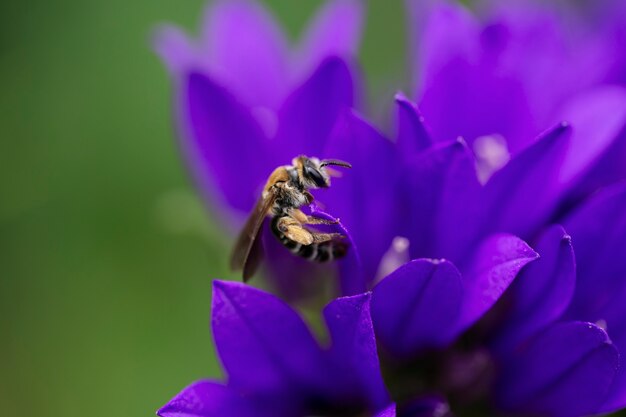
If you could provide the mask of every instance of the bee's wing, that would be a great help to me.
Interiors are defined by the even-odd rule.
[[[236,270],[243,270],[243,276],[244,282],[251,278],[255,271],[262,257],[262,245],[260,237],[260,232],[266,216],[270,210],[276,199],[276,192],[270,191],[268,195],[258,201],[252,213],[248,219],[241,233],[238,238],[233,250],[230,262],[231,269]]]

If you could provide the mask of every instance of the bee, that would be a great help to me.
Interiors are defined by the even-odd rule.
[[[327,166],[351,168],[351,164],[339,160],[311,158],[302,155],[292,159],[292,165],[280,166],[272,172],[254,209],[237,240],[232,253],[230,265],[233,270],[242,270],[244,283],[251,278],[261,260],[263,251],[260,235],[266,217],[271,217],[270,226],[272,232],[286,248],[297,255],[313,261],[324,262],[343,257],[347,251],[347,244],[341,240],[346,237],[339,233],[321,233],[309,229],[306,225],[327,225],[337,224],[339,220],[333,221],[305,214],[300,208],[313,203],[314,197],[308,190],[318,188],[328,188],[330,184],[330,176],[337,176],[338,172]]]

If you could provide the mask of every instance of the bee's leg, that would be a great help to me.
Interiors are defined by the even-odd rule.
[[[292,217],[288,216],[283,216],[277,223],[277,227],[287,238],[303,245],[309,245],[313,243],[314,239],[313,235],[310,231],[303,227],[302,223],[296,219]]]
[[[289,215],[298,221],[303,224],[316,225],[316,224],[329,225],[334,225],[339,223],[338,219],[334,221],[328,220],[323,218],[312,216],[308,216],[299,209],[292,209]]]
[[[342,239],[346,237],[340,233],[313,233],[312,236],[315,243],[320,243],[338,239]]]

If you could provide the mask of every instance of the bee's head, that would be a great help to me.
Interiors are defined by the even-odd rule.
[[[330,159],[319,160],[318,158],[309,158],[305,156],[300,156],[293,161],[293,163],[297,168],[303,185],[307,188],[326,188],[330,186],[330,178],[335,172],[335,171],[325,168],[329,166],[339,166],[348,168],[352,168],[350,164],[346,162],[338,160]]]

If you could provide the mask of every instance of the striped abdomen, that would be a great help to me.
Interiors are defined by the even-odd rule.
[[[348,251],[348,246],[345,242],[338,240],[333,240],[305,245],[290,239],[278,229],[277,224],[280,218],[279,216],[275,216],[271,222],[271,229],[274,235],[279,239],[282,244],[294,254],[314,262],[327,262],[344,257]]]

